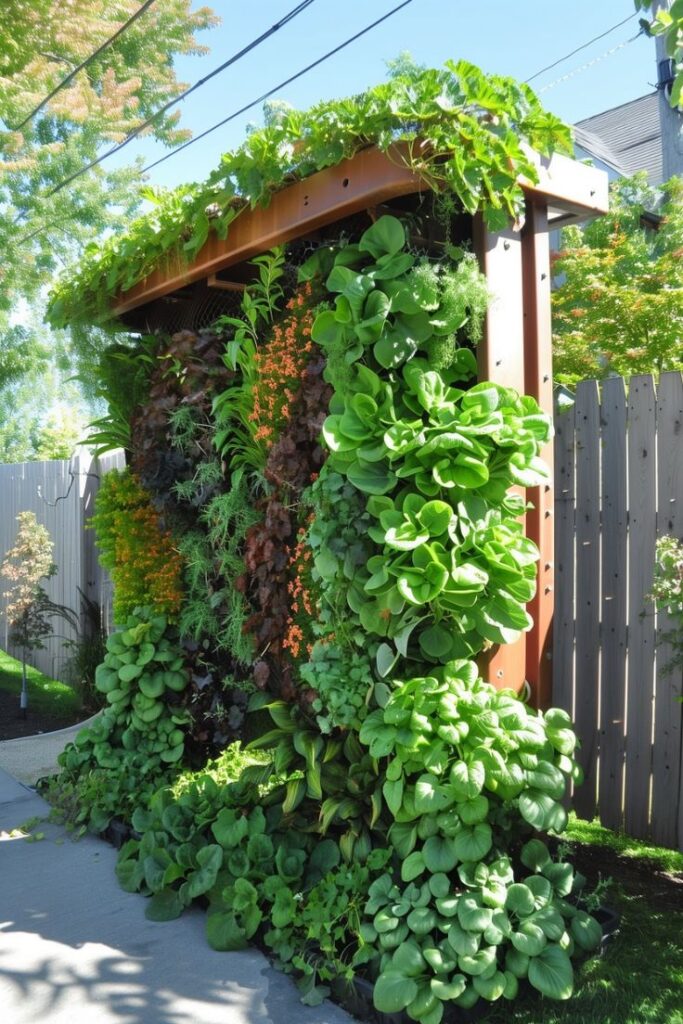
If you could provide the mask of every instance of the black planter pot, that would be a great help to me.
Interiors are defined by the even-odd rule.
[[[117,819],[112,819],[102,835],[105,840],[115,847],[118,851],[130,837],[130,827],[125,823]]]
[[[598,956],[603,956],[606,950],[613,940],[619,930],[620,922],[620,915],[615,909],[601,905],[596,911],[591,911],[592,915],[600,924],[602,931],[602,937]]]
[[[118,850],[130,839],[140,840],[141,835],[133,829],[125,822],[117,818],[113,818],[105,830],[99,833],[100,837],[111,844]]]

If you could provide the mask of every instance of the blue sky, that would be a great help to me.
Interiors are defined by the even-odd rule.
[[[488,71],[524,79],[635,12],[631,0],[516,0],[416,0],[373,31],[277,95],[300,108],[322,99],[354,93],[385,78],[385,61],[408,49],[420,63],[439,66],[448,58],[469,60]],[[396,5],[399,0],[319,0],[253,52],[181,103],[183,125],[198,133],[279,83]],[[642,37],[541,93],[543,103],[564,119],[572,122],[651,91],[656,77],[654,41]],[[212,48],[205,57],[185,57],[178,61],[177,72],[182,81],[194,82],[246,44],[294,7],[294,0],[263,0],[249,4],[217,0],[210,4],[223,21],[220,27],[201,34],[200,41]],[[204,178],[218,162],[221,153],[241,143],[247,123],[260,121],[258,107],[151,171],[151,183],[171,186]],[[531,83],[539,91],[637,34],[639,19],[635,18]],[[137,139],[110,163],[128,162],[139,154],[148,162],[167,152],[155,141]]]

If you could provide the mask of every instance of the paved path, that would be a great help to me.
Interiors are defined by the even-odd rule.
[[[302,1005],[291,979],[274,970],[259,952],[217,953],[209,948],[204,937],[204,913],[189,911],[178,920],[162,924],[146,921],[142,896],[120,891],[114,873],[116,852],[104,842],[88,836],[75,843],[57,826],[40,825],[47,838],[36,842],[9,838],[10,831],[32,817],[47,815],[49,808],[41,798],[0,769],[0,1019],[3,1024],[351,1024],[352,1018],[329,1002],[312,1009]]]
[[[96,715],[86,721],[61,730],[8,740],[0,741],[0,769],[8,773],[15,779],[27,785],[32,785],[41,777],[53,774],[58,770],[57,757],[84,726],[89,725]]]

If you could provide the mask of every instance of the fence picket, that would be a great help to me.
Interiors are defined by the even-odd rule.
[[[641,375],[630,379],[628,401],[628,611],[628,648],[626,707],[626,748],[624,814],[625,830],[637,838],[646,838],[649,834],[650,779],[652,767],[652,739],[655,623],[653,611],[646,598],[651,587],[655,550],[656,516],[656,397],[652,375]]]
[[[576,396],[573,452],[570,426],[565,417],[557,417],[556,460],[556,559],[558,578],[554,626],[554,702],[572,710],[581,745],[578,757],[587,781],[573,793],[576,813],[590,819],[597,810],[603,824],[658,843],[683,849],[683,702],[683,671],[663,672],[672,652],[656,640],[672,625],[662,612],[655,619],[647,598],[651,586],[656,537],[670,534],[683,540],[683,379],[680,373],[666,373],[656,386],[651,375],[635,376],[628,384],[628,400],[623,380],[611,377],[602,384],[602,404],[597,381],[579,383]],[[572,550],[575,562],[572,618]],[[574,468],[574,500],[572,504],[572,464]]]
[[[598,708],[599,684],[600,518],[600,426],[598,385],[594,380],[578,384],[576,395],[575,417],[576,457],[576,516],[575,677],[580,684],[575,697],[575,723],[582,743],[578,758],[584,772],[584,783],[575,791],[574,806],[580,816],[592,819],[597,804]]]
[[[20,511],[29,510],[35,513],[38,521],[47,527],[54,543],[53,558],[58,567],[58,574],[47,582],[45,590],[54,602],[77,610],[80,604],[77,587],[82,587],[85,578],[87,541],[85,541],[83,527],[84,513],[81,481],[84,474],[101,473],[110,468],[123,465],[123,452],[108,457],[99,470],[89,456],[78,456],[71,460],[0,465],[0,563],[15,541],[17,529],[16,517]],[[67,623],[55,619],[55,637],[48,638],[46,648],[32,653],[31,663],[47,674],[59,678],[64,669],[67,657],[62,640],[75,638]],[[93,581],[90,595],[104,607],[110,599],[109,580],[92,558],[88,566],[88,576]],[[2,595],[6,588],[6,580],[0,580],[0,647],[13,653],[5,614],[6,600]],[[88,494],[88,513],[92,508],[92,489]],[[97,479],[93,476],[91,481],[97,485]]]
[[[559,666],[553,677],[553,703],[574,715],[574,514],[575,489],[574,452],[574,436],[575,408],[573,406],[556,417],[554,447],[555,481],[555,594],[553,632],[553,664]]]
[[[626,407],[624,381],[620,378],[608,378],[603,384],[601,412],[602,438],[602,482],[601,641],[600,735],[599,794],[601,822],[608,827],[616,829],[622,827],[626,648],[627,564],[626,425]]]
[[[677,807],[681,802],[681,757],[683,704],[678,701],[682,694],[683,675],[680,670],[665,672],[664,667],[671,658],[671,648],[663,644],[657,649],[657,668],[655,693],[652,800],[652,837],[658,843],[669,846],[683,841],[683,835],[677,835]],[[683,379],[679,372],[661,374],[658,387],[657,419],[658,482],[657,487],[657,536],[672,535],[683,540],[683,462],[681,455],[683,448]],[[658,632],[665,632],[672,627],[669,617],[661,612],[658,616]]]

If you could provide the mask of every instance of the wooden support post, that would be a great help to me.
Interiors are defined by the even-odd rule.
[[[478,347],[479,379],[491,381],[514,388],[523,394],[525,384],[524,375],[524,333],[522,291],[522,244],[520,234],[512,230],[492,234],[486,228],[480,215],[474,218],[473,233],[474,248],[489,285],[491,299],[486,318],[483,337]],[[485,678],[498,688],[512,688],[519,693],[525,682],[526,636],[515,643],[493,648],[489,654],[480,660],[480,666]]]
[[[552,418],[553,414],[552,347],[549,242],[547,208],[544,204],[528,201],[522,237],[522,260],[524,316],[524,392],[536,399],[542,410]],[[543,486],[529,489],[526,495],[533,506],[526,516],[526,534],[539,548],[540,555],[537,577],[537,593],[527,607],[535,625],[526,638],[526,677],[532,689],[532,699],[537,707],[549,707],[552,694],[552,628],[554,597],[554,538],[553,445],[550,441],[540,453],[550,472],[550,481]]]

